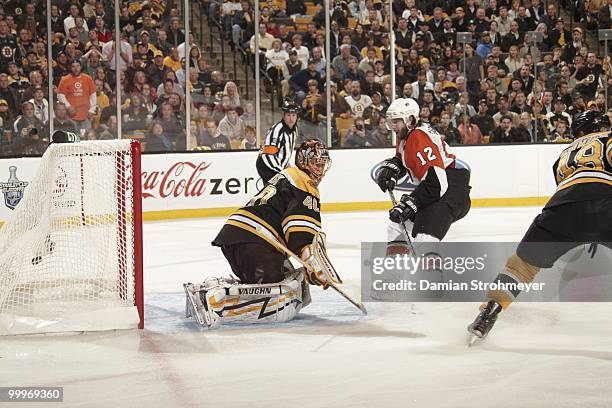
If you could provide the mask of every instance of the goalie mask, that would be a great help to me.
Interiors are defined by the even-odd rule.
[[[295,165],[301,170],[308,174],[316,186],[317,186],[331,166],[331,159],[325,145],[316,139],[310,139],[305,141],[298,147],[295,158]]]

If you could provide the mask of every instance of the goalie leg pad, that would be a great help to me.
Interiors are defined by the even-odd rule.
[[[303,290],[302,285],[303,275],[300,271],[278,283],[272,284],[244,284],[217,278],[208,279],[201,284],[191,285],[192,295],[187,294],[188,299],[195,299],[196,306],[189,311],[200,324],[215,327],[222,323],[235,322],[261,323],[290,321],[303,308]],[[198,300],[202,307],[198,308]]]

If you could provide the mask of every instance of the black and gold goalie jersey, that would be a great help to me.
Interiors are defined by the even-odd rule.
[[[303,247],[313,242],[314,235],[321,230],[320,208],[319,203],[319,193],[308,175],[296,167],[290,167],[279,173],[270,180],[269,184],[255,196],[251,200],[246,206],[236,211],[230,216],[213,242],[214,246],[230,245],[244,243],[260,243],[269,245],[277,250],[283,252],[273,243],[280,242],[299,256]]]
[[[555,193],[545,207],[551,207],[567,203],[594,200],[612,196],[612,132],[597,132],[577,139],[564,150],[553,166],[557,188]]]

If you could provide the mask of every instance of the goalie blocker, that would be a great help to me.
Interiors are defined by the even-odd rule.
[[[287,168],[272,178],[267,186],[251,199],[249,203],[231,215],[211,244],[220,247],[237,279],[210,278],[199,284],[184,284],[187,300],[187,316],[193,315],[199,323],[213,326],[229,321],[265,322],[291,320],[301,309],[310,303],[308,283],[326,287],[332,283],[342,283],[327,255],[324,237],[321,230],[320,201],[318,186],[331,164],[328,152],[325,146],[314,138],[301,143],[296,153],[295,167]],[[299,255],[310,267],[297,269],[290,263],[284,247]]]

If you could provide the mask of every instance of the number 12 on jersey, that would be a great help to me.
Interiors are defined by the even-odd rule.
[[[421,163],[421,165],[425,165],[428,161],[433,161],[437,158],[432,149],[430,146],[424,148],[423,152],[417,152],[416,155],[419,159]],[[427,160],[424,160],[426,156]]]

